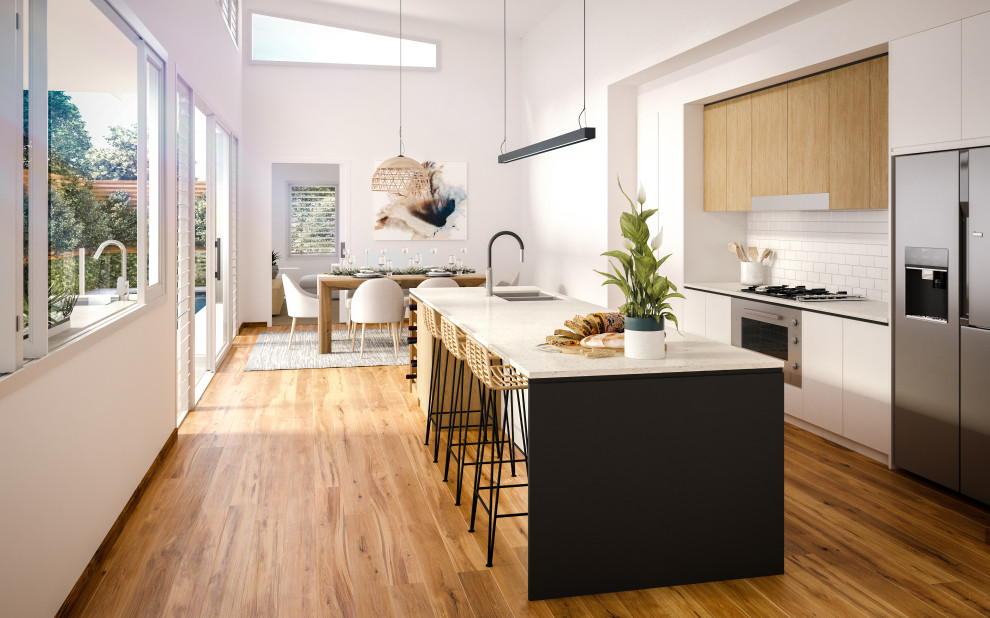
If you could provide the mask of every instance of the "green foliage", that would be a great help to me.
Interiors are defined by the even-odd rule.
[[[272,251],[272,264],[275,265],[277,261],[281,258],[280,254],[276,251]]]
[[[206,249],[206,244],[207,224],[206,220],[207,212],[207,203],[205,193],[196,198],[194,204],[194,225],[195,247],[197,250]]]
[[[104,180],[137,180],[137,149],[138,141],[136,124],[130,127],[114,126],[109,128],[109,134],[105,137],[108,147],[89,150],[87,157],[92,173],[92,178]]]
[[[660,268],[670,255],[659,258],[660,234],[650,243],[648,219],[657,213],[658,209],[644,209],[645,197],[641,190],[638,209],[619,183],[620,190],[630,205],[630,212],[623,212],[620,217],[620,228],[627,250],[615,250],[604,252],[603,256],[614,258],[618,263],[609,261],[612,272],[595,271],[605,277],[604,285],[614,285],[621,290],[626,300],[619,310],[627,316],[640,318],[669,319],[677,326],[677,320],[668,301],[672,298],[684,298],[675,285],[659,273]]]
[[[105,209],[109,231],[108,237],[119,240],[129,247],[136,247],[137,241],[137,213],[136,206],[131,203],[130,195],[124,191],[114,191],[108,195]]]
[[[50,265],[48,296],[48,327],[53,326],[69,318],[76,304],[78,298],[71,280],[71,272],[67,274],[66,270],[71,268],[73,260],[58,259],[53,261]]]
[[[89,161],[87,155],[92,146],[91,138],[77,106],[73,102],[67,93],[59,91],[50,91],[48,96],[49,118],[49,173],[62,176],[88,175],[89,169]],[[24,91],[24,133],[25,167],[29,159],[27,155],[28,133],[28,93]]]
[[[49,191],[49,236],[50,250],[57,254],[61,254],[72,251],[79,247],[83,232],[83,222],[78,219],[76,205],[69,200],[66,195],[55,186],[50,186]]]

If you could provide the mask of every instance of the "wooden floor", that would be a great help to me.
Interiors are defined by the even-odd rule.
[[[231,356],[181,428],[177,443],[94,578],[86,586],[79,606],[85,616],[490,616],[967,616],[990,615],[990,511],[790,426],[785,426],[786,575],[530,603],[526,599],[526,518],[501,519],[494,568],[485,568],[484,532],[467,533],[468,506],[454,507],[450,487],[422,444],[425,417],[411,402],[402,367],[256,372],[241,372],[259,329],[238,336]]]

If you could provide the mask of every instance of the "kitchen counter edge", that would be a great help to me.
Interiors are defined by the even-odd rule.
[[[828,301],[812,302],[796,301],[740,291],[743,285],[739,283],[719,283],[686,283],[681,286],[685,289],[757,301],[775,305],[797,308],[801,310],[887,326],[889,322],[889,302],[870,300],[852,301]]]

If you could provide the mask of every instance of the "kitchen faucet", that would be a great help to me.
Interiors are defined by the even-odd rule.
[[[485,283],[486,296],[493,296],[493,280],[492,257],[492,247],[495,240],[499,237],[505,235],[509,235],[515,238],[518,242],[520,246],[520,262],[524,262],[524,244],[521,238],[516,233],[509,231],[500,231],[493,235],[489,241],[488,250],[488,259],[486,273],[486,285]]]
[[[120,301],[127,300],[129,292],[129,282],[127,278],[127,250],[123,243],[119,241],[111,239],[103,242],[98,248],[93,256],[94,260],[99,258],[103,251],[107,246],[112,244],[117,246],[120,250],[121,254],[121,275],[117,280],[117,293]]]

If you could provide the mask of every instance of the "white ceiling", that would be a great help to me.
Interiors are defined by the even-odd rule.
[[[501,34],[503,25],[503,3],[495,0],[403,0],[402,7],[404,16],[454,25],[459,25],[471,30],[480,30]],[[519,38],[528,32],[561,4],[565,0],[513,0],[508,2],[506,9],[508,35]],[[390,14],[397,20],[399,0],[318,0],[326,5]],[[273,8],[277,6],[277,2],[270,1]]]

